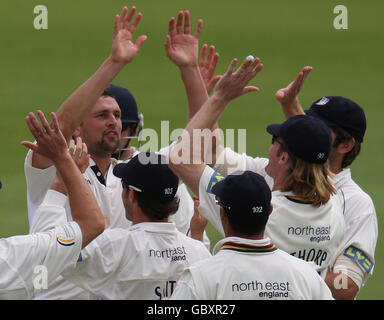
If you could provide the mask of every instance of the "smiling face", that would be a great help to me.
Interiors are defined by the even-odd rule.
[[[92,110],[92,111],[83,122],[80,127],[80,135],[85,143],[87,144],[88,150],[91,155],[106,156],[110,157],[110,156],[118,147],[120,139],[122,126],[121,123],[121,112],[119,107],[114,98],[107,96],[101,96],[98,100]]]

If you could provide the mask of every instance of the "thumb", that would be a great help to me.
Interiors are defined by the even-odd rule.
[[[143,43],[147,40],[147,36],[146,35],[142,35],[138,37],[135,43],[135,46],[140,49]]]
[[[275,95],[276,99],[279,101],[283,100],[285,97],[285,93],[283,89],[281,89],[277,91]]]

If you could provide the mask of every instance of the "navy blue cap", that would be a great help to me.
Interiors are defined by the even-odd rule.
[[[113,172],[114,175],[122,179],[123,182],[131,187],[135,190],[141,192],[147,197],[162,203],[172,201],[174,198],[178,189],[179,181],[178,177],[174,174],[166,163],[166,157],[162,155],[151,152],[141,152],[126,163],[120,163],[115,166]]]
[[[235,225],[240,226],[240,232],[248,233],[252,233],[251,230],[258,226],[263,229],[268,219],[271,207],[271,191],[264,178],[260,175],[251,171],[238,171],[226,177],[217,183],[212,187],[211,191],[217,198],[218,204],[224,207],[228,213],[228,217]]]
[[[366,130],[366,119],[364,111],[358,104],[349,99],[339,96],[326,96],[317,100],[311,105],[310,109],[305,111],[306,114],[323,120],[329,127],[339,127],[347,132],[359,142],[363,142],[364,135]]]
[[[122,123],[138,123],[139,121],[138,110],[136,101],[134,97],[128,89],[111,84],[105,89],[112,94],[115,98],[121,110],[121,119]]]
[[[331,134],[329,129],[324,122],[314,117],[303,115],[298,115],[290,118],[281,124],[272,124],[267,127],[267,132],[274,136],[282,138],[289,149],[296,157],[308,162],[321,164],[327,161],[331,148]]]

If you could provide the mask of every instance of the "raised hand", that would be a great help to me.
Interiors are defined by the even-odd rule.
[[[208,220],[199,212],[198,208],[200,203],[199,198],[194,195],[193,194],[194,206],[194,214],[191,219],[190,224],[191,234],[191,238],[195,239],[196,240],[203,241],[204,233],[204,231],[208,223]]]
[[[87,146],[84,142],[83,144],[81,137],[77,137],[76,140],[76,146],[75,144],[75,140],[71,139],[69,145],[69,152],[78,167],[82,174],[83,173],[84,173],[87,168],[88,168],[89,164],[90,155],[88,153]]]
[[[173,16],[169,22],[168,33],[166,37],[165,47],[167,56],[179,67],[198,66],[198,42],[201,30],[202,30],[202,21],[200,18],[198,21],[195,33],[192,35],[190,32],[191,28],[190,23],[190,16],[189,11],[180,11],[178,14],[176,24],[176,30],[175,27],[175,19]],[[184,21],[184,27],[183,24],[183,19]]]
[[[37,143],[35,144],[29,141],[22,141],[21,144],[31,149],[35,152],[44,156],[48,158],[54,162],[61,159],[68,154],[67,144],[65,139],[59,128],[58,122],[55,113],[52,112],[51,115],[52,120],[51,124],[48,123],[43,112],[39,110],[37,113],[41,121],[41,125],[35,115],[31,112],[26,118],[26,122],[28,127],[35,138]]]
[[[120,62],[125,64],[128,63],[134,59],[140,49],[141,46],[147,38],[144,34],[138,37],[135,43],[132,42],[133,35],[142,17],[142,13],[138,13],[135,19],[131,22],[136,11],[136,7],[133,6],[128,13],[128,7],[124,7],[121,12],[120,15],[116,15],[115,19],[114,28],[114,32],[112,44],[111,55],[112,60],[116,62]]]
[[[259,88],[254,86],[247,86],[250,80],[254,78],[263,67],[263,65],[259,64],[260,60],[259,58],[254,58],[252,62],[248,64],[244,64],[241,66],[234,72],[234,69],[238,59],[234,58],[231,62],[226,72],[216,86],[213,94],[221,100],[227,102],[236,98],[246,93],[255,91],[259,91]]]
[[[199,67],[201,75],[204,81],[205,86],[208,93],[211,93],[215,85],[222,77],[222,75],[218,75],[214,76],[217,65],[219,58],[219,53],[215,52],[215,47],[212,45],[210,46],[207,55],[208,44],[203,44],[201,52],[199,62]]]
[[[302,88],[307,77],[312,69],[312,68],[313,67],[307,66],[302,68],[302,69],[298,74],[295,80],[290,83],[287,87],[280,89],[277,91],[275,96],[278,101],[283,105],[288,105],[296,102],[297,97]]]

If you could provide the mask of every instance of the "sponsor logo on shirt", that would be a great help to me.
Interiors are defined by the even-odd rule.
[[[273,298],[277,298],[281,299],[289,297],[289,291],[291,291],[290,287],[290,283],[288,281],[278,282],[261,281],[257,280],[253,280],[248,282],[234,283],[231,285],[232,292],[257,291],[259,297],[264,298],[272,299]]]
[[[162,250],[156,249],[149,249],[149,257],[152,258],[157,258],[170,260],[171,262],[174,261],[186,260],[186,252],[184,246],[178,246],[180,247],[161,249]]]
[[[317,242],[317,243],[325,241],[330,241],[331,239],[330,235],[331,233],[331,227],[330,225],[328,226],[322,226],[318,227],[308,226],[288,226],[287,231],[288,236],[298,236],[306,238],[311,242]]]

